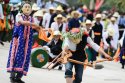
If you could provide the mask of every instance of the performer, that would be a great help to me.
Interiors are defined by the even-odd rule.
[[[93,49],[100,53],[104,54],[105,57],[109,59],[111,59],[111,57],[107,54],[96,44],[95,44],[89,36],[84,30],[76,28],[74,28],[69,32],[68,32],[63,35],[64,37],[63,53],[64,53],[69,50],[72,52],[72,57],[71,57],[72,59],[84,62],[86,58],[84,49],[88,42],[89,45],[90,44]],[[69,83],[81,83],[82,81],[83,70],[83,68],[84,70],[83,65],[75,64],[71,62],[69,62],[64,66],[66,67],[65,74],[66,82]],[[76,75],[75,76],[75,80],[72,80],[73,73],[72,70],[73,66],[75,67],[75,71]]]
[[[21,79],[25,74],[26,76],[29,68],[30,56],[32,45],[33,28],[34,30],[35,28],[38,32],[40,29],[40,27],[35,24],[32,17],[30,16],[31,10],[31,6],[29,2],[26,2],[22,4],[22,12],[21,14],[17,16],[16,23],[14,27],[14,29],[12,41],[10,46],[10,50],[8,60],[7,67],[7,71],[10,72],[10,79],[11,83],[25,83],[25,82],[21,80]]]
[[[122,65],[122,69],[124,69],[125,63],[125,29],[122,37],[121,40],[122,42],[123,40],[122,45],[122,46],[120,54],[120,62]]]

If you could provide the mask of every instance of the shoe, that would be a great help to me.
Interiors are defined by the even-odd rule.
[[[15,78],[10,77],[10,82],[12,83],[16,83],[16,82]]]
[[[122,66],[122,69],[124,69],[124,66]]]
[[[1,40],[0,43],[0,44],[4,46],[4,44]]]
[[[16,79],[16,81],[14,82],[19,83],[26,83],[20,79]]]
[[[62,70],[62,66],[59,66],[58,70]]]

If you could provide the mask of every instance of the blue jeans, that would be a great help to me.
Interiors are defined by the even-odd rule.
[[[72,78],[73,76],[73,72],[72,71],[73,65],[75,68],[75,81],[74,79],[73,83],[81,83],[82,81],[83,72],[84,66],[82,65],[76,64],[69,62],[65,65],[66,70],[65,73],[65,78]]]

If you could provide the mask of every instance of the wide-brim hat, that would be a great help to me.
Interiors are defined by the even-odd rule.
[[[55,9],[58,11],[64,12],[62,11],[64,11],[61,5],[60,5]]]
[[[117,12],[116,11],[113,15],[113,17],[117,17],[118,18],[119,17],[119,13]]]
[[[107,31],[109,35],[110,36],[114,36],[115,32],[116,31],[112,28],[108,28]]]
[[[60,14],[58,14],[54,19],[54,21],[57,21],[58,18],[62,18],[62,21],[66,20],[65,19],[65,17]]]
[[[35,12],[33,16],[35,17],[40,16],[38,17],[43,17],[43,11],[41,10],[37,10],[39,11]]]
[[[78,11],[72,11],[71,16],[74,17],[74,14],[78,14],[78,17],[81,17],[83,15]]]
[[[106,14],[102,14],[102,19],[106,19],[107,18]]]
[[[111,20],[112,21],[116,21],[116,18],[115,17],[111,17],[110,21]]]
[[[49,10],[55,10],[55,8],[53,7],[49,7]]]
[[[32,10],[36,11],[40,9],[35,2],[32,6]]]
[[[86,20],[85,24],[92,24],[91,20]]]
[[[97,14],[95,17],[97,20],[97,18],[101,18],[103,16],[101,14]]]
[[[61,36],[61,35],[60,31],[54,31],[54,34],[52,35],[57,36],[57,35]]]

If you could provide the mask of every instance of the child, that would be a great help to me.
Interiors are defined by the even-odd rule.
[[[10,72],[10,79],[11,83],[26,83],[20,79],[25,75],[27,75],[28,69],[29,69],[30,55],[32,46],[33,34],[33,29],[36,29],[38,32],[40,29],[40,27],[34,24],[33,18],[30,16],[31,12],[31,7],[30,3],[26,2],[22,4],[22,12],[21,14],[16,16],[16,22],[14,28],[12,41],[10,46],[10,50],[8,60],[7,67],[7,71]]]

